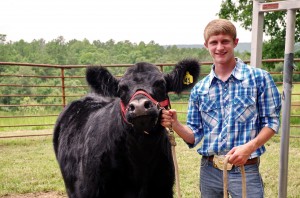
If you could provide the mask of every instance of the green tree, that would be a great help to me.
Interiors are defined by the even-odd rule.
[[[46,49],[45,49],[48,54],[50,58],[50,64],[66,64],[66,48],[65,39],[61,36],[59,36],[59,37],[46,44]]]
[[[3,61],[5,61],[5,57],[7,56],[7,49],[5,45],[6,37],[6,35],[2,34],[0,34],[0,59],[1,63]],[[0,74],[5,71],[5,68],[4,67],[0,67]]]

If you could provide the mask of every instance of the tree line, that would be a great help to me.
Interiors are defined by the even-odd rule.
[[[31,42],[27,42],[23,40],[17,41],[17,42],[5,41],[5,35],[2,35],[2,41],[0,38],[0,60],[3,62],[18,62],[41,63],[66,65],[107,64],[133,64],[137,62],[145,61],[155,63],[159,63],[174,62],[186,57],[196,57],[202,60],[208,60],[209,56],[205,49],[179,48],[175,46],[162,46],[152,41],[148,43],[143,42],[137,43],[133,43],[127,40],[118,42],[111,40],[104,42],[97,40],[91,42],[87,39],[81,40],[72,39],[74,40],[67,41],[61,36],[48,42],[43,39],[35,40]]]

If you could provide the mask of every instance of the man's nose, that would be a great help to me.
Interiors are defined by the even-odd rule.
[[[217,44],[217,49],[220,50],[224,49],[224,46],[221,42]]]

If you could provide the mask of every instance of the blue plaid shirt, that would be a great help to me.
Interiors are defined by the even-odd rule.
[[[223,155],[236,146],[242,145],[255,138],[263,127],[268,127],[272,129],[278,134],[280,124],[279,120],[281,107],[281,96],[270,74],[264,70],[247,65],[237,58],[236,65],[230,76],[226,82],[221,81],[214,72],[214,69],[211,70],[210,74],[195,85],[191,92],[189,103],[187,119],[187,125],[194,131],[195,141],[194,145],[189,145],[190,149],[194,147],[202,140],[202,146],[198,149],[198,153],[204,156],[217,155]],[[261,156],[265,151],[265,147],[261,145],[255,152],[251,154],[250,158]]]

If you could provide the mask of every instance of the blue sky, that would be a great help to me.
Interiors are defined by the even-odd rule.
[[[0,34],[7,34],[7,40],[16,41],[23,39],[30,42],[34,39],[44,38],[47,42],[54,39],[62,35],[66,40],[75,39],[81,40],[85,38],[91,41],[98,40],[105,42],[110,39],[117,41],[129,40],[130,42],[139,43],[141,40],[147,43],[153,40],[157,43],[162,45],[173,44],[203,44],[203,31],[206,24],[211,20],[217,18],[216,14],[219,10],[222,0],[211,0],[207,1],[201,0],[2,0],[0,10]],[[251,32],[243,29],[236,23],[240,42],[251,42]]]

